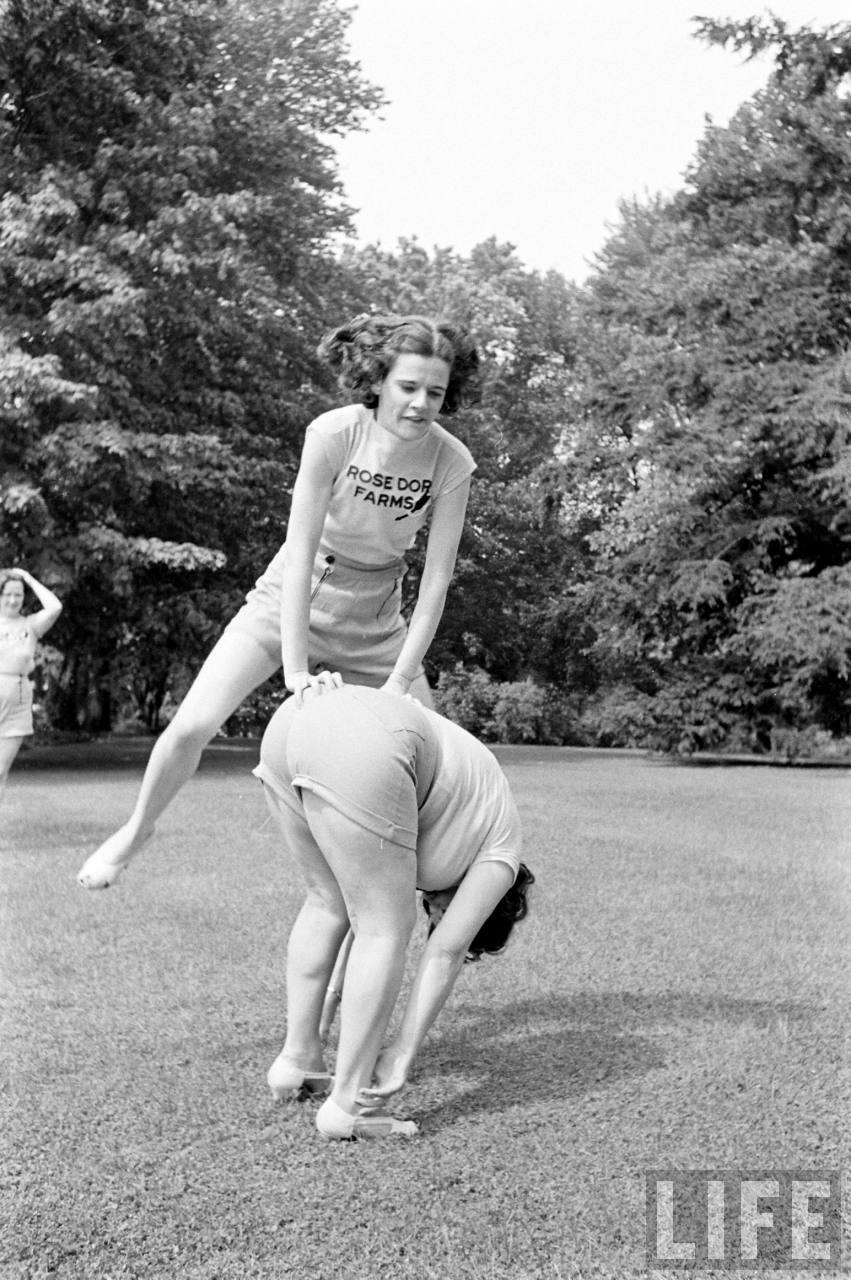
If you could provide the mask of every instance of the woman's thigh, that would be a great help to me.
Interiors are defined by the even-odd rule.
[[[19,747],[22,737],[33,735],[32,705],[33,699],[32,686],[27,676],[2,674],[0,678],[0,739],[16,740]]]
[[[344,899],[334,874],[311,830],[302,807],[297,801],[286,802],[269,786],[263,786],[269,810],[282,836],[288,852],[298,867],[307,892],[308,900],[323,907],[337,916],[347,916],[347,911]]]
[[[202,725],[215,732],[251,692],[271,676],[280,664],[269,655],[262,645],[246,633],[226,631],[211,651],[182,702],[172,723],[178,722],[183,727],[193,724]]]
[[[373,833],[336,808],[326,798],[305,790],[302,797],[306,821],[339,887],[346,904],[348,914],[356,933],[409,934],[416,919],[416,855],[414,850],[396,844]]]

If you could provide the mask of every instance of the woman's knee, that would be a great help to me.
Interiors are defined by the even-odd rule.
[[[337,953],[349,929],[348,915],[338,902],[317,902],[309,897],[303,905],[290,932],[288,945],[291,955],[295,954],[301,967],[323,968],[328,950],[332,956]]]
[[[188,704],[183,703],[178,709],[175,715],[160,738],[160,742],[167,742],[173,749],[202,750],[213,738],[221,726],[202,705]]]
[[[334,926],[346,930],[349,925],[349,915],[343,895],[335,881],[320,882],[314,877],[303,877],[305,881],[306,896],[302,910],[307,918],[313,912],[317,921],[328,927]]]
[[[349,913],[352,929],[356,936],[380,937],[407,946],[417,920],[416,903],[412,893],[410,903],[401,902],[390,905],[384,904],[375,909],[369,904],[351,908]]]
[[[213,648],[180,705],[166,733],[171,732],[173,742],[203,748],[252,691],[261,685],[276,669],[275,662],[261,645],[249,635],[226,632]]]

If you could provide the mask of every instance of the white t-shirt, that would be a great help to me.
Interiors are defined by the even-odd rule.
[[[378,424],[374,412],[362,405],[351,405],[322,414],[308,426],[307,433],[320,436],[334,479],[321,541],[323,549],[367,565],[383,565],[398,559],[413,545],[417,533],[427,520],[434,499],[459,487],[477,467],[467,447],[436,422],[420,441],[401,441]]]
[[[493,753],[464,729],[427,708],[420,707],[435,731],[438,749],[434,784],[419,813],[417,845],[417,887],[424,890],[440,890],[458,885],[471,865],[487,861],[506,861],[517,875],[522,851],[520,818],[506,779]]]

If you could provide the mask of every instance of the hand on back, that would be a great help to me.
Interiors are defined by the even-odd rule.
[[[304,705],[305,696],[313,696],[320,695],[342,686],[343,682],[342,677],[339,673],[324,670],[313,676],[307,671],[296,672],[285,680],[286,687],[295,695],[297,706]]]

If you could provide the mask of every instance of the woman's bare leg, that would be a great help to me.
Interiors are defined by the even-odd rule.
[[[1,800],[6,785],[11,767],[19,751],[23,741],[23,736],[0,739],[0,798]]]
[[[341,900],[341,913],[329,910],[327,903],[313,901],[309,895],[293,926],[288,943],[286,980],[288,996],[286,1037],[283,1052],[286,1058],[304,1068],[324,1070],[324,1048],[321,1036],[321,1018],[328,985],[331,979],[340,946],[348,930],[348,918]]]
[[[325,996],[341,943],[350,927],[346,907],[337,883],[314,838],[302,812],[284,802],[266,786],[267,803],[288,851],[297,863],[307,889],[306,900],[291,930],[287,953],[287,1022],[285,1043],[279,1059],[303,1070],[324,1071],[325,1067],[320,1030],[320,1022]]]
[[[114,882],[121,870],[153,833],[154,824],[177,793],[195,772],[204,749],[221,726],[249,694],[272,674],[280,664],[256,641],[245,632],[226,632],[209,655],[170,724],[159,737],[151,753],[134,810],[128,821],[103,843],[84,865],[78,876],[79,883],[88,889],[105,888]]]
[[[416,917],[415,886],[416,861],[414,852],[380,840],[308,790],[303,792],[303,804],[308,825],[342,892],[354,935],[342,994],[340,1030],[331,1102],[344,1112],[354,1115],[359,1091],[371,1082],[373,1070],[402,981],[406,951]]]

